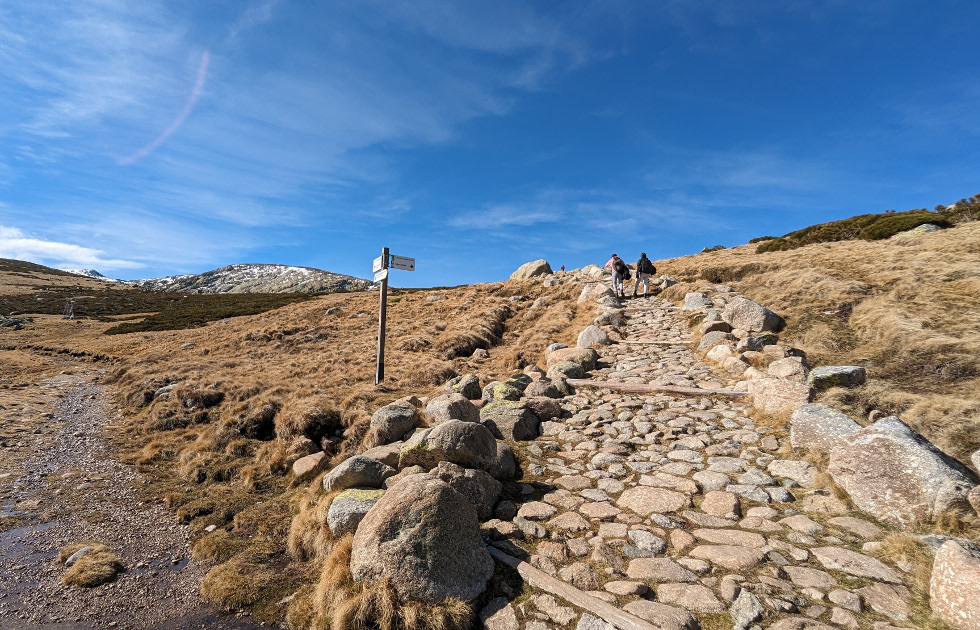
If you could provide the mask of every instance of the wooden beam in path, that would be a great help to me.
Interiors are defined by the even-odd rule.
[[[631,340],[627,339],[625,340],[621,340],[617,343],[622,344],[645,345],[682,345],[686,346],[693,342],[692,340],[684,341],[672,341],[650,340],[643,339]]]
[[[697,396],[720,396],[739,397],[748,396],[747,392],[737,392],[726,389],[708,389],[674,386],[665,386],[634,383],[624,383],[586,379],[567,379],[567,383],[575,387],[582,387],[603,388],[630,393],[642,394],[661,393]]]
[[[487,549],[493,557],[514,568],[531,585],[558,596],[579,607],[601,618],[605,621],[622,630],[660,630],[657,626],[624,611],[560,580],[555,578],[525,562],[509,555],[488,544]]]

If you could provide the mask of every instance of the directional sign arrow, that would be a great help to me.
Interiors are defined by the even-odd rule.
[[[390,268],[409,271],[415,271],[415,259],[410,257],[396,256],[392,254]]]

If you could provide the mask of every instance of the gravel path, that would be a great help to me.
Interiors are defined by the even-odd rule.
[[[16,421],[35,425],[20,432],[16,443],[4,442],[4,451],[9,452],[2,477],[5,521],[16,517],[20,526],[0,533],[0,628],[236,628],[259,628],[251,620],[220,616],[199,598],[199,587],[207,569],[190,559],[188,533],[163,506],[141,503],[134,488],[139,474],[114,459],[102,431],[116,413],[101,386],[81,376],[60,376],[41,382],[40,387],[58,395],[55,412],[43,414],[31,409],[17,415]],[[122,558],[126,569],[114,582],[91,589],[62,586],[64,569],[57,560],[59,549],[73,543],[92,540],[102,542]]]

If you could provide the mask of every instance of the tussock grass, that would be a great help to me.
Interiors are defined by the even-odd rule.
[[[72,544],[60,550],[58,558],[60,563],[64,563],[75,553],[88,546],[93,548],[76,561],[66,572],[61,581],[66,585],[84,587],[93,587],[110,582],[115,579],[119,572],[124,571],[124,566],[120,558],[102,543],[95,542]]]
[[[356,628],[386,630],[467,630],[472,624],[473,610],[465,601],[451,600],[436,604],[402,601],[386,578],[369,584],[353,581],[349,571],[349,564],[353,537],[348,535],[337,542],[324,563],[319,582],[311,598],[295,598],[288,614],[289,619],[312,619],[311,629],[320,630],[344,630]]]

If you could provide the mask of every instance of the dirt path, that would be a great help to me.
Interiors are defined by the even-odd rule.
[[[201,600],[198,589],[207,569],[190,559],[188,533],[162,505],[141,503],[135,487],[140,481],[138,473],[113,458],[103,431],[117,413],[92,372],[65,370],[60,374],[31,383],[13,383],[0,392],[3,433],[0,448],[0,569],[0,629],[67,628],[258,628],[251,620],[222,616]],[[60,548],[81,541],[101,541],[122,558],[126,570],[109,584],[87,589],[61,585],[64,569],[56,559]]]

